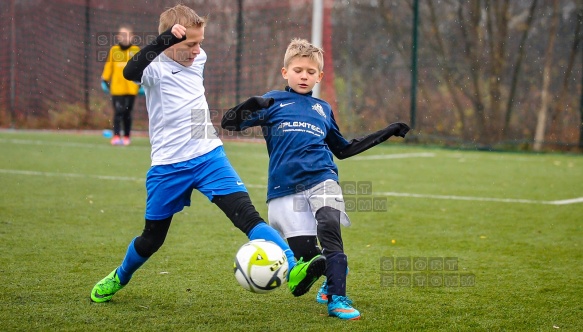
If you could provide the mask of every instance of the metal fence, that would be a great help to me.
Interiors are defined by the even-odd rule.
[[[419,140],[437,144],[530,147],[533,142],[541,105],[543,67],[548,37],[546,32],[557,15],[558,22],[548,94],[552,95],[546,125],[545,141],[550,147],[577,147],[582,126],[580,106],[582,67],[580,32],[582,6],[573,0],[561,0],[554,17],[550,3],[539,1],[525,44],[520,43],[533,1],[418,2],[418,42],[413,44],[414,5],[417,1],[324,0],[324,21],[325,79],[322,85],[322,96],[334,107],[340,127],[347,136],[359,135],[396,121],[411,122],[411,94],[417,86],[415,130],[411,134]],[[0,1],[0,27],[4,47],[0,48],[0,127],[31,128],[83,128],[102,129],[109,126],[111,111],[109,97],[100,90],[100,78],[105,54],[115,42],[113,38],[120,24],[131,24],[136,34],[136,43],[142,47],[156,35],[159,14],[176,2],[163,0],[129,1],[101,0]],[[210,107],[219,111],[235,104],[243,98],[283,87],[285,83],[280,74],[285,47],[293,37],[310,39],[312,26],[312,0],[192,0],[183,2],[209,18],[203,46],[209,57],[205,70],[205,86]],[[138,129],[147,127],[147,117],[144,100],[140,96],[135,107],[135,118]],[[417,80],[412,81],[411,49],[418,51]],[[506,64],[497,71],[492,69],[498,59],[493,52],[500,49]],[[516,70],[521,47],[526,50],[521,67]],[[509,104],[513,108],[504,121]],[[503,22],[496,14],[509,19]],[[503,38],[495,39],[505,31]]]

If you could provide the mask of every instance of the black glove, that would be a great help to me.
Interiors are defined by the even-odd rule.
[[[387,140],[392,136],[398,136],[404,138],[410,129],[410,128],[407,124],[398,122],[399,123],[393,123],[385,128],[378,131],[362,137],[350,140],[348,145],[346,145],[341,149],[336,146],[328,144],[334,155],[339,159],[345,159],[365,151]]]
[[[264,98],[259,96],[255,96],[248,99],[242,103],[235,107],[239,111],[249,111],[253,113],[269,107],[274,104],[274,98]]]
[[[254,96],[241,103],[234,107],[228,110],[224,115],[221,122],[221,127],[228,130],[233,131],[241,131],[240,124],[247,119],[253,113],[269,107],[274,104],[274,98],[265,98],[258,96]]]
[[[396,136],[404,138],[406,134],[410,131],[410,127],[406,124],[401,122],[396,122],[398,123],[393,123],[389,125],[389,126],[394,134],[394,136]]]

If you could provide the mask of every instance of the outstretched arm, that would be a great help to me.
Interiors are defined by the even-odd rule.
[[[153,41],[137,53],[129,60],[124,69],[123,74],[126,79],[131,81],[140,82],[144,71],[151,62],[166,49],[186,39],[186,28],[176,23],[174,26],[161,34]]]
[[[348,158],[365,151],[385,141],[393,136],[405,137],[410,128],[406,123],[393,123],[387,127],[374,133],[358,138],[352,140],[348,142],[342,137],[337,130],[333,135],[329,135],[326,140],[328,145],[335,156],[339,159],[343,159]]]
[[[245,120],[249,119],[252,114],[263,109],[268,108],[273,105],[275,99],[271,98],[265,98],[257,96],[250,98],[236,106],[228,110],[224,115],[221,122],[221,128],[231,131],[240,131],[246,129],[241,127],[241,125]]]

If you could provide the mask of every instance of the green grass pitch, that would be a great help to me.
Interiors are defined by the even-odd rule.
[[[176,215],[165,245],[134,276],[133,281],[108,303],[95,305],[88,300],[92,286],[120,263],[129,242],[142,231],[145,200],[144,178],[150,164],[148,139],[136,137],[130,147],[112,147],[104,137],[93,135],[1,131],[0,144],[0,330],[125,331],[215,330],[220,331],[375,331],[420,330],[443,331],[510,330],[531,331],[583,331],[583,157],[578,155],[471,152],[402,145],[394,139],[353,159],[338,161],[343,186],[361,190],[345,197],[351,202],[352,227],[342,229],[349,262],[348,293],[362,314],[362,321],[346,322],[327,317],[326,307],[315,302],[315,289],[296,299],[284,288],[260,296],[243,290],[232,275],[233,256],[247,238],[231,224],[221,211],[195,191],[192,206]],[[230,160],[248,186],[255,205],[263,216],[267,215],[265,200],[268,158],[264,144],[225,142],[225,148]]]

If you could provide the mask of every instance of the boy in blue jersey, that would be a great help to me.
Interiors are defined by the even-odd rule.
[[[177,5],[161,14],[159,28],[160,35],[150,44],[133,56],[124,69],[125,79],[139,82],[144,87],[149,118],[152,165],[147,174],[146,182],[147,196],[144,228],[142,234],[131,241],[121,265],[95,285],[91,293],[91,300],[95,302],[107,302],[129,282],[134,272],[152,256],[163,245],[174,214],[189,206],[192,189],[197,189],[222,210],[235,226],[245,233],[250,240],[263,239],[274,242],[282,248],[288,258],[289,268],[287,276],[290,290],[294,296],[303,295],[324,272],[326,266],[324,256],[316,256],[308,262],[296,261],[288,244],[277,231],[265,223],[253,205],[242,181],[229,162],[211,123],[203,85],[203,70],[207,57],[200,45],[204,38],[205,18],[198,16],[195,11],[185,5]]]
[[[405,123],[393,123],[386,128],[364,137],[348,141],[341,135],[330,106],[326,101],[312,97],[312,88],[323,78],[323,51],[303,39],[293,39],[289,45],[284,56],[284,66],[281,71],[288,84],[284,91],[271,91],[260,97],[253,97],[229,110],[222,119],[222,127],[236,132],[254,126],[261,126],[269,154],[268,201],[268,218],[272,226],[283,234],[296,256],[308,259],[323,254],[326,258],[326,279],[317,297],[319,303],[327,303],[329,315],[347,320],[360,320],[360,312],[354,308],[346,295],[347,258],[344,252],[340,225],[351,225],[346,212],[341,189],[338,183],[338,170],[332,155],[340,159],[351,157],[387,140],[391,136],[405,137],[410,128]],[[321,253],[317,244],[318,240],[322,249]]]

